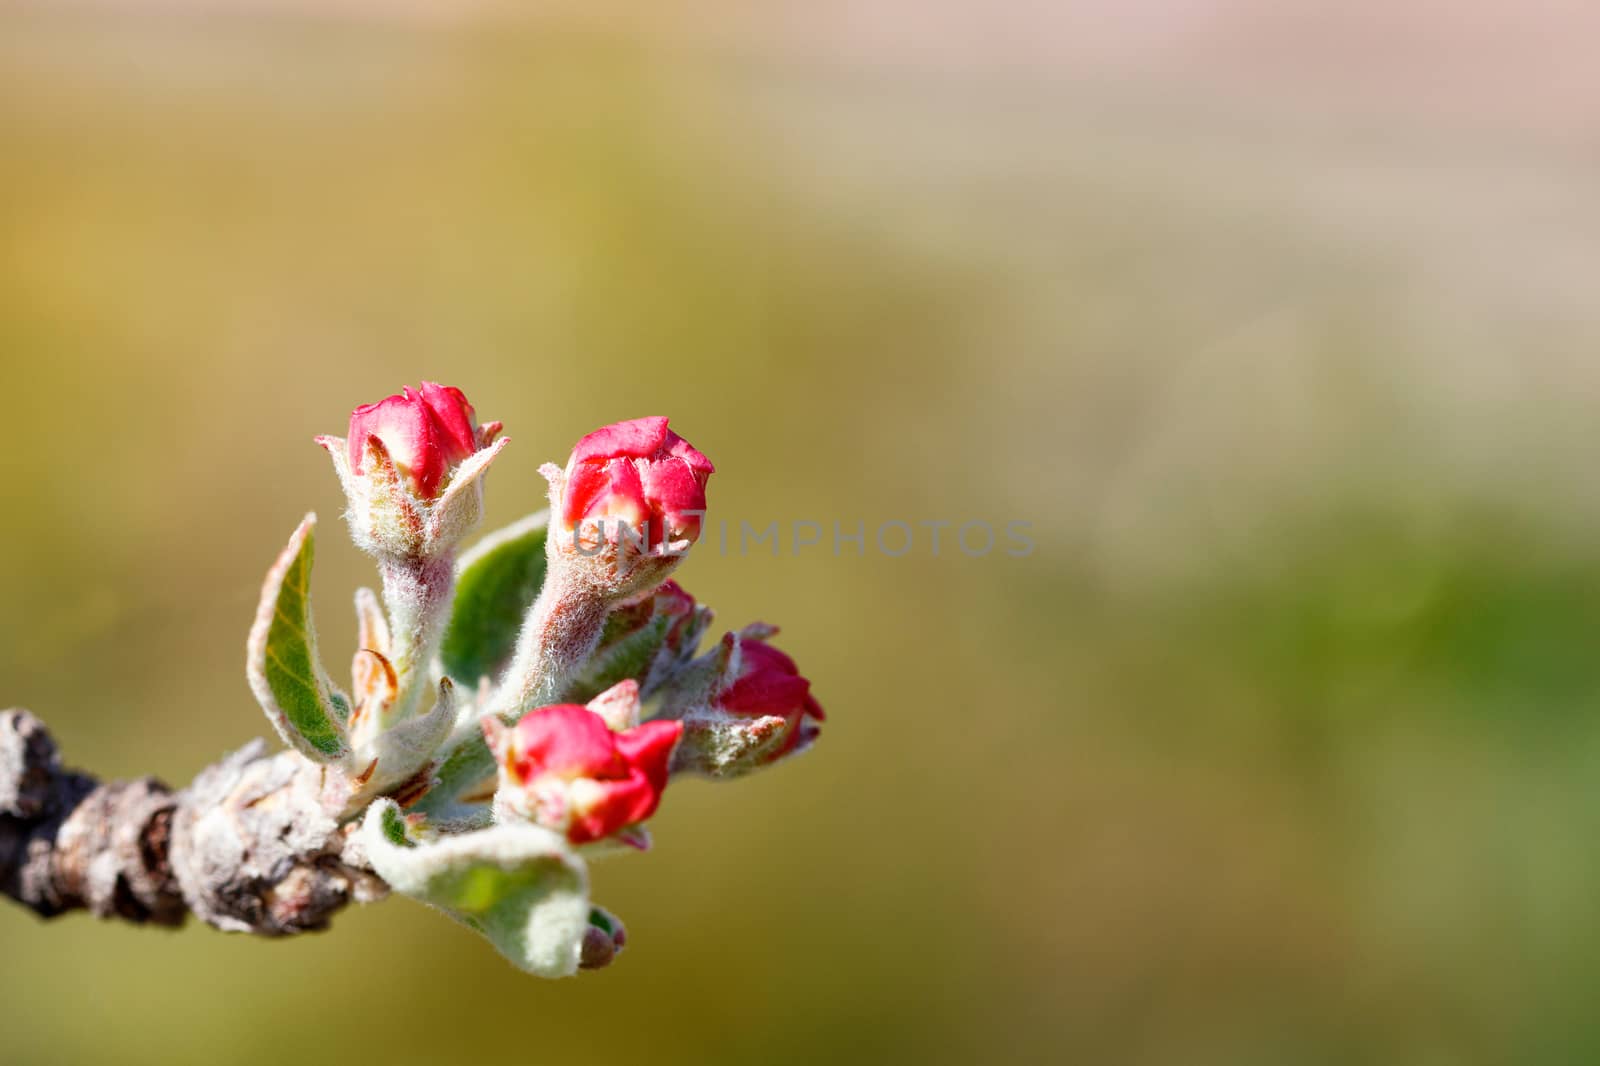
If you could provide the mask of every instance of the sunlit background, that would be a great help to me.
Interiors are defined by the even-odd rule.
[[[270,943],[191,926],[176,934],[0,907],[0,1059],[8,1063],[1081,1063],[1146,1066],[1572,1064],[1600,1056],[1600,477],[1600,16],[1584,3],[1114,3],[557,4],[125,3],[6,5],[0,16],[0,360],[5,388],[0,539],[0,705],[27,705],[50,721],[70,761],[108,777],[153,773],[174,784],[266,727],[243,682],[243,643],[262,571],[308,508],[326,523],[313,586],[330,664],[354,649],[349,596],[372,572],[337,530],[342,499],[314,433],[341,432],[348,409],[426,377],[459,385],[513,440],[489,481],[492,526],[540,506],[538,467],[602,422],[660,412],[718,463],[710,499],[731,543],[700,545],[679,576],[728,625],[775,621],[830,714],[817,751],[741,784],[675,783],[656,821],[654,852],[596,867],[596,897],[627,920],[630,950],[610,970],[555,984],[520,976],[471,933],[407,900],[346,912],[327,935]],[[820,546],[738,551],[738,523],[821,523]],[[952,537],[963,522],[995,527],[995,550],[965,555]],[[912,550],[890,557],[873,534],[894,521],[913,525]],[[1030,522],[1031,555],[1007,555],[1004,524]]]

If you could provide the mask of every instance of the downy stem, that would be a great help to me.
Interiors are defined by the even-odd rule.
[[[433,557],[380,555],[378,561],[390,630],[389,658],[398,678],[397,698],[384,715],[385,729],[416,714],[420,693],[431,688],[429,667],[439,647],[451,613],[455,579],[454,553],[448,551]]]
[[[602,593],[585,582],[562,576],[564,568],[552,565],[540,595],[528,615],[520,635],[514,658],[490,707],[497,713],[514,717],[555,700],[598,646],[611,605]]]

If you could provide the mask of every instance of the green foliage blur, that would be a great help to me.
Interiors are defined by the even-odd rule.
[[[726,627],[774,621],[830,714],[816,752],[739,784],[675,783],[655,823],[656,850],[596,866],[596,898],[628,922],[629,950],[611,970],[551,984],[518,975],[473,934],[407,900],[349,911],[327,935],[268,943],[191,926],[175,934],[0,908],[0,1059],[9,1064],[371,1062],[1260,1064],[1582,1062],[1600,1054],[1600,927],[1600,497],[1592,471],[1600,388],[1600,221],[1591,156],[1513,125],[1176,81],[1082,80],[827,58],[622,21],[458,22],[210,15],[47,15],[42,8],[0,15],[0,362],[6,394],[0,551],[0,700],[45,716],[71,762],[108,777],[153,773],[173,784],[266,728],[243,682],[243,646],[262,573],[306,509],[325,522],[312,589],[331,669],[354,651],[350,595],[372,572],[339,532],[340,491],[313,434],[342,431],[348,409],[426,377],[457,385],[513,439],[488,482],[492,527],[543,505],[538,468],[598,424],[660,412],[715,461],[712,528],[679,575]],[[1000,532],[988,555],[963,553],[956,533],[971,521]],[[781,546],[739,547],[740,522],[782,530]],[[891,556],[875,531],[909,522],[912,550]],[[1006,554],[1011,521],[1030,523],[1031,555]],[[794,548],[794,522],[821,525],[821,544]]]

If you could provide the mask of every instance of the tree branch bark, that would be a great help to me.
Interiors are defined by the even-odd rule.
[[[46,918],[83,908],[100,917],[178,927],[190,913],[217,928],[273,937],[323,929],[346,904],[382,898],[388,887],[371,871],[352,838],[353,826],[339,825],[337,805],[326,799],[322,769],[290,751],[268,755],[259,739],[203,770],[188,788],[174,792],[153,778],[103,784],[89,775],[62,767],[54,741],[41,721],[23,709],[0,711],[0,891]]]

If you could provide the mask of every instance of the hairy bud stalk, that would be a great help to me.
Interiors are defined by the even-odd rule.
[[[388,659],[399,683],[393,703],[381,712],[384,728],[411,717],[417,710],[421,694],[429,688],[427,670],[438,649],[448,623],[455,582],[455,553],[448,549],[432,557],[410,558],[381,555],[377,558],[389,631]]]
[[[507,680],[491,706],[499,714],[511,716],[554,701],[588,661],[600,641],[612,605],[603,590],[576,577],[568,567],[555,565],[555,555],[552,551],[552,563],[539,598],[535,602],[520,633],[514,658],[506,673]]]

